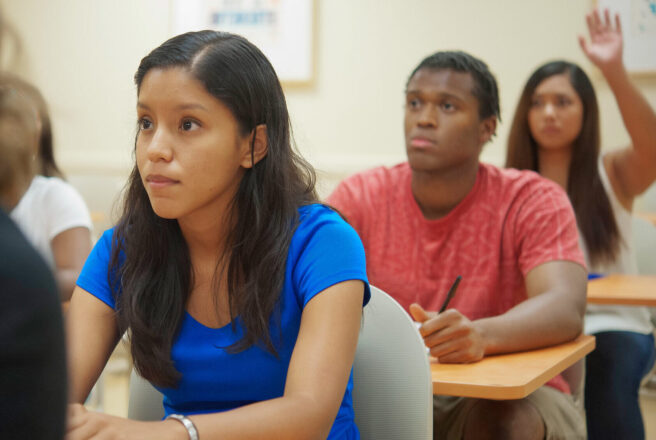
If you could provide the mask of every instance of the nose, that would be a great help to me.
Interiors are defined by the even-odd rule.
[[[424,127],[437,127],[437,108],[432,105],[424,105],[420,112],[418,120],[418,125]]]
[[[547,103],[544,107],[544,112],[545,116],[552,117],[554,117],[556,113],[556,109],[554,104],[552,103]]]
[[[156,128],[148,140],[146,140],[146,146],[145,144],[148,159],[153,162],[162,161],[168,162],[172,159],[173,153],[171,137],[164,128]]]

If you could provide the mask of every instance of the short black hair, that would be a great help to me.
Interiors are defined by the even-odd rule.
[[[469,73],[472,77],[475,84],[472,92],[479,103],[479,118],[484,119],[494,115],[500,121],[500,111],[498,89],[497,83],[494,76],[490,71],[486,63],[475,57],[463,51],[439,51],[423,59],[415,69],[413,70],[406,83],[406,90],[410,81],[419,70],[424,69],[431,69],[435,70],[448,69],[460,72]]]

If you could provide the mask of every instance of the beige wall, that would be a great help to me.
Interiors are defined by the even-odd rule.
[[[316,78],[312,86],[286,90],[298,147],[323,173],[322,193],[326,193],[340,176],[375,165],[396,163],[404,158],[402,123],[403,88],[409,71],[426,55],[440,49],[463,49],[485,60],[499,79],[503,120],[495,140],[485,148],[482,159],[499,165],[503,163],[505,143],[515,103],[526,78],[537,65],[549,59],[564,58],[580,63],[592,76],[601,100],[604,148],[613,148],[629,143],[616,105],[607,87],[581,53],[575,37],[584,31],[584,15],[593,0],[506,0],[502,2],[483,0],[317,0]],[[135,90],[131,79],[141,57],[171,35],[170,0],[1,0],[0,5],[24,38],[23,60],[16,68],[42,89],[51,106],[55,130],[58,160],[95,209],[106,209],[108,195],[114,194],[130,168],[135,121]],[[635,80],[656,108],[656,77]],[[108,176],[112,183],[99,186],[101,176]]]

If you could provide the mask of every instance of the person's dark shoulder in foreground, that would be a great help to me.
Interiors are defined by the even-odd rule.
[[[23,236],[5,212],[0,208],[0,391],[0,439],[25,439],[34,440],[63,438],[67,394],[66,365],[62,314],[56,284],[46,264]]]

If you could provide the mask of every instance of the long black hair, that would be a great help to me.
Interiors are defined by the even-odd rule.
[[[274,342],[269,333],[269,322],[275,318],[279,296],[283,286],[288,248],[298,219],[298,206],[316,202],[314,169],[295,152],[292,143],[289,117],[282,88],[271,64],[259,49],[242,37],[222,32],[202,31],[183,34],[170,39],[143,58],[135,75],[138,93],[145,75],[152,69],[185,68],[203,84],[208,92],[228,107],[238,122],[242,135],[253,132],[258,125],[265,124],[268,143],[267,155],[245,173],[230,207],[229,231],[224,256],[225,266],[215,269],[225,274],[232,326],[239,315],[245,330],[242,339],[227,349],[234,352],[259,344],[276,354]],[[135,163],[127,184],[122,215],[117,225],[113,239],[109,279],[117,304],[117,318],[120,332],[128,330],[135,367],[141,375],[157,385],[174,386],[180,376],[171,359],[171,347],[183,319],[186,303],[194,283],[189,251],[176,220],[160,218],[154,213]],[[250,157],[254,157],[253,143]]]
[[[528,115],[535,90],[543,80],[555,75],[566,74],[570,82],[583,104],[583,120],[581,130],[572,147],[572,158],[568,172],[567,192],[575,212],[578,226],[587,248],[590,261],[593,265],[602,262],[613,261],[619,250],[621,239],[615,218],[598,170],[598,161],[600,150],[600,135],[599,112],[595,91],[589,78],[579,66],[573,63],[559,60],[547,63],[539,67],[528,79],[518,103],[509,136],[506,160],[506,167],[539,171],[538,145],[531,133],[528,121]]]

